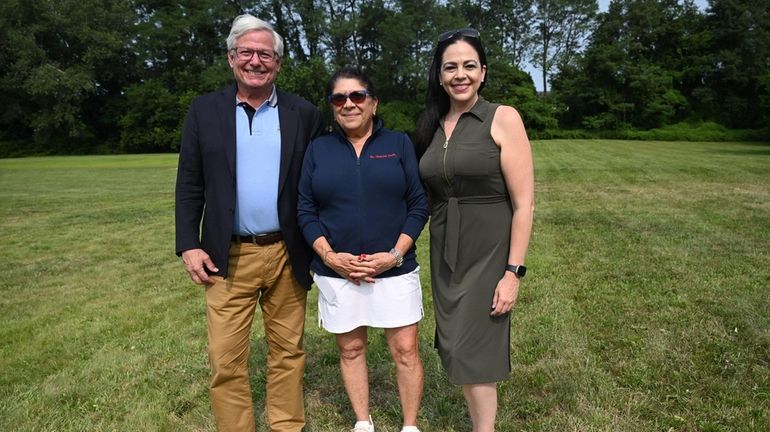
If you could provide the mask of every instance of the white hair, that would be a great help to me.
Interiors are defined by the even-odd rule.
[[[245,34],[252,31],[263,30],[267,30],[272,33],[274,41],[274,51],[278,57],[283,57],[284,49],[284,44],[283,39],[273,28],[270,24],[249,14],[244,14],[236,17],[233,22],[227,41],[227,47],[228,51],[236,47],[236,41]]]

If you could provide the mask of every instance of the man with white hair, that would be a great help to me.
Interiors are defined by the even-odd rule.
[[[176,250],[193,282],[205,286],[211,378],[210,387],[213,411],[219,432],[255,430],[248,366],[251,326],[258,302],[261,308],[268,347],[266,412],[270,431],[301,431],[305,425],[302,381],[305,365],[303,338],[307,290],[311,284],[309,265],[312,252],[303,239],[296,222],[297,186],[306,145],[321,132],[321,117],[317,108],[302,98],[278,90],[274,84],[283,60],[283,40],[268,23],[246,13],[235,18],[227,42],[227,57],[234,74],[234,83],[226,88],[195,98],[188,111],[183,128],[176,185]]]

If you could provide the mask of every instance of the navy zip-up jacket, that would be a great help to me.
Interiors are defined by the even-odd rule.
[[[357,255],[388,251],[394,246],[400,234],[404,233],[416,241],[428,219],[427,198],[420,179],[414,146],[406,134],[383,128],[381,120],[377,119],[373,132],[364,145],[360,157],[356,157],[355,150],[340,130],[312,140],[305,154],[299,186],[298,209],[298,224],[306,240],[311,245],[323,235],[335,251]],[[377,276],[381,278],[409,273],[417,267],[415,245],[404,256],[404,263]],[[310,268],[319,275],[342,278],[315,255]]]

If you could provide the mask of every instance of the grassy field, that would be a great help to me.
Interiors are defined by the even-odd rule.
[[[512,321],[512,378],[500,386],[499,431],[770,431],[770,144],[592,141],[535,141],[537,208],[527,276]],[[201,289],[190,283],[173,251],[173,190],[176,155],[0,159],[0,384],[0,431],[214,431],[208,397],[204,305]],[[353,417],[338,377],[338,358],[333,338],[317,327],[314,289],[308,311],[306,398],[309,431],[341,431],[351,428]],[[447,382],[432,347],[433,319],[429,285],[426,232],[419,241],[427,316],[421,326],[421,349],[426,369],[426,390],[420,418],[422,431],[470,431],[461,392]],[[373,414],[378,432],[399,431],[400,415],[393,368],[381,330],[370,332],[370,374]],[[254,401],[262,410],[265,348],[260,325],[256,325],[252,351]]]

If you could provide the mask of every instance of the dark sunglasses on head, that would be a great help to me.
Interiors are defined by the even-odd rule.
[[[333,105],[340,107],[344,105],[348,99],[355,104],[359,104],[363,103],[370,94],[367,90],[360,90],[358,91],[354,91],[347,94],[340,93],[336,93],[329,96],[328,99]]]
[[[444,32],[439,35],[438,42],[443,42],[447,40],[451,39],[458,35],[475,38],[479,38],[480,34],[478,30],[471,28],[464,28],[462,29],[457,29],[451,30]]]

